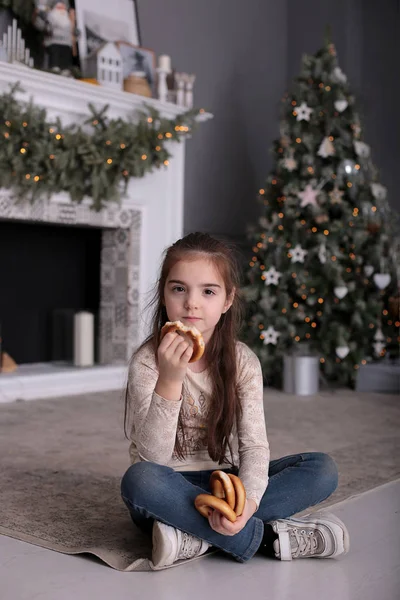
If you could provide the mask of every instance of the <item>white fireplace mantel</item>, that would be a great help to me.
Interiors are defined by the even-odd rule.
[[[140,229],[134,243],[139,245],[139,261],[135,271],[138,315],[143,315],[136,324],[135,342],[140,343],[148,334],[148,324],[144,310],[149,298],[149,293],[156,282],[162,253],[166,247],[183,235],[185,141],[183,137],[180,143],[168,142],[168,149],[171,154],[169,166],[155,171],[142,178],[131,178],[126,195],[118,206],[114,206],[114,211],[122,210],[134,216],[139,215]],[[32,69],[19,64],[0,63],[0,94],[10,90],[10,85],[19,81],[23,90],[15,95],[22,100],[32,99],[35,104],[46,109],[49,120],[59,117],[63,125],[83,123],[91,113],[88,107],[89,102],[98,110],[108,105],[107,115],[111,118],[137,119],[140,111],[144,111],[147,105],[154,107],[162,117],[173,118],[186,110],[181,107],[121,91],[114,91],[110,89]],[[43,364],[40,370],[40,381],[50,377],[47,390],[45,385],[30,385],[18,386],[18,377],[30,377],[33,384],[34,367],[22,368],[11,374],[0,374],[0,399],[11,400],[18,398],[33,399],[28,395],[21,394],[21,389],[34,389],[33,396],[38,398],[57,394],[56,389],[63,389],[63,395],[68,395],[67,380],[73,380],[72,373],[62,369],[47,369],[43,378]],[[99,380],[103,381],[101,389],[113,389],[120,386],[120,380],[127,366],[121,364],[119,372],[115,364],[108,369],[113,375],[107,388],[105,370],[99,378],[99,366],[87,371],[86,380],[81,372],[76,375],[78,381],[85,381],[81,389],[76,383],[70,389],[70,394],[99,390]],[[61,193],[51,198],[50,203],[54,209],[59,205],[67,206],[72,204],[67,194]],[[199,120],[207,120],[213,116],[205,112],[199,115]],[[89,214],[90,201],[88,197],[83,204]],[[0,209],[0,219],[7,218],[7,214]],[[90,373],[93,373],[93,386],[90,385]],[[8,192],[0,190],[5,199]],[[14,394],[12,390],[20,390]]]

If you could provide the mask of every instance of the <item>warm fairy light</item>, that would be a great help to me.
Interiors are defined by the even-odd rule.
[[[376,206],[372,206],[371,210],[374,212],[378,211],[377,210],[377,207]]]
[[[318,311],[317,314],[317,316],[322,316],[322,312],[320,311]]]
[[[54,133],[54,129],[52,128],[50,128],[49,131],[50,134],[53,134]]]
[[[347,182],[347,187],[351,188],[352,187],[352,183],[351,182]]]
[[[290,248],[291,247],[291,243],[289,242],[287,242],[286,245],[287,248]]]
[[[265,239],[266,235],[265,233],[261,233],[260,236],[262,239]]]
[[[311,335],[310,333],[306,333],[305,337],[308,339],[312,336]]]
[[[312,231],[313,233],[317,232],[317,228],[314,226],[312,229]]]
[[[349,266],[347,269],[346,267],[346,272],[350,273],[352,270]]]
[[[265,265],[260,265],[260,269],[263,270],[265,270],[266,266],[265,268]]]
[[[325,85],[321,82],[320,84],[319,82],[319,88],[323,88],[324,86]]]
[[[314,172],[313,166],[312,168],[310,165],[307,169],[307,171],[311,174],[315,173]]]
[[[168,132],[165,134],[166,139],[167,138],[172,138],[172,133]]]
[[[331,88],[329,85],[325,87],[325,90],[329,92],[331,89]]]
[[[336,256],[333,255],[332,257],[331,255],[331,259],[333,262],[336,261]]]
[[[382,314],[385,316],[389,315],[388,314],[388,312],[385,308],[385,310],[383,310]]]
[[[301,296],[303,300],[306,300],[307,296],[308,295],[304,294]]]
[[[271,244],[274,240],[274,238],[273,237],[269,237],[268,240]]]
[[[252,261],[256,262],[257,261],[257,257],[255,256],[253,256],[252,259]]]
[[[4,132],[4,137],[8,139],[10,136],[10,135],[7,131],[5,134]]]
[[[26,174],[25,177],[28,181],[29,180],[31,176],[30,174]]]
[[[356,164],[355,167],[356,170],[360,170],[360,165],[358,164]]]
[[[108,160],[107,158],[107,163],[110,164],[112,164],[113,161],[110,157]]]
[[[26,153],[26,149],[25,148],[21,148],[20,151],[21,154],[25,154]]]
[[[297,102],[294,100],[292,100],[291,104],[293,105],[291,106],[296,106]]]
[[[299,306],[297,302],[295,302],[294,304],[293,302],[293,307],[295,308],[299,308],[297,307]]]
[[[355,370],[359,369],[359,365],[357,364],[355,364],[354,367]]]
[[[297,276],[297,274],[296,273],[292,273],[292,278],[296,278]]]
[[[318,298],[318,302],[319,304],[323,304],[324,300],[323,298]]]
[[[52,160],[55,159],[55,155],[53,154],[52,154],[48,157]]]
[[[286,308],[283,308],[281,312],[284,314],[286,314],[287,310]]]
[[[325,363],[325,359],[324,358],[320,358],[320,363],[323,363],[321,364]]]
[[[146,160],[147,159],[147,155],[145,154],[144,153],[141,157],[142,160]]]
[[[287,254],[288,258],[292,258],[292,253],[288,252]]]
[[[316,328],[317,326],[316,322],[312,322],[311,325],[313,328]]]
[[[400,321],[396,321],[395,323],[395,327],[400,327]]]
[[[11,123],[8,119],[5,123],[7,127],[10,127],[11,125]]]
[[[278,228],[281,232],[284,228],[283,225],[279,225]]]
[[[109,140],[107,140],[106,143],[106,145],[111,145],[111,141]]]
[[[147,121],[149,122],[147,123],[152,123],[153,122],[153,118],[152,117],[148,117]]]
[[[96,119],[92,122],[94,124],[92,125],[96,125],[94,126],[98,125],[99,121]]]
[[[55,136],[57,140],[60,140],[62,136],[59,134],[58,134]]]
[[[264,335],[262,334],[258,337],[262,340],[264,340]]]
[[[155,149],[157,152],[161,150],[161,147],[160,146],[156,146]]]
[[[296,342],[300,341],[300,337],[298,336],[296,336],[295,339]]]
[[[372,323],[370,323],[369,326],[369,328],[373,329],[374,328],[374,324]]]
[[[302,226],[303,225],[307,222],[303,219],[301,221]]]
[[[35,176],[34,179],[35,182],[38,182],[40,178],[39,176]]]
[[[260,242],[258,242],[257,245],[258,248],[262,248],[263,244]]]
[[[294,110],[293,112],[292,110],[292,115],[295,116],[297,116],[297,112]]]
[[[251,267],[255,267],[254,266],[255,263],[252,261],[251,260],[249,264]]]
[[[296,140],[297,143],[301,143],[301,141],[302,141],[300,137],[297,137]]]
[[[333,136],[329,136],[329,141],[332,141],[330,142],[334,141],[334,137]]]
[[[305,322],[309,323],[311,321],[310,317],[306,317],[305,320]]]
[[[301,289],[306,289],[306,285],[304,283],[301,285]]]
[[[272,179],[271,183],[273,184],[271,185],[276,185],[277,181],[275,178],[273,179]]]
[[[336,179],[337,176],[334,172],[331,177],[333,178],[331,179]]]
[[[126,147],[127,146],[123,143],[121,143],[120,146],[121,149],[125,149]]]
[[[168,166],[169,165],[169,161],[167,160],[165,160],[164,163],[165,166]]]
[[[367,364],[367,362],[364,358],[361,362],[363,365]]]
[[[259,192],[260,195],[264,195],[265,193],[265,189],[260,189]]]
[[[159,133],[161,134],[158,134],[158,137],[157,135],[158,139],[163,139],[163,134]]]
[[[258,326],[260,330],[264,329],[264,325],[263,324],[259,324],[259,326]]]
[[[127,174],[129,174],[127,170],[125,170],[124,169],[123,174],[125,177],[129,175]]]
[[[315,288],[310,288],[310,292],[313,293],[315,292]]]
[[[281,218],[281,220],[284,216],[284,213],[280,212],[281,213],[278,213],[279,218]]]
[[[325,236],[328,236],[329,234],[329,230],[325,229],[327,230],[323,230],[325,231],[323,232]]]

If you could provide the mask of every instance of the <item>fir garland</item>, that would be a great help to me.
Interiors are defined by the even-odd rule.
[[[48,121],[46,110],[33,104],[16,100],[15,93],[22,90],[18,82],[0,97],[0,186],[11,189],[16,200],[28,199],[32,202],[62,191],[67,192],[73,202],[81,202],[84,197],[91,197],[93,210],[99,211],[109,202],[118,201],[125,192],[130,178],[139,177],[168,164],[170,156],[165,143],[180,141],[181,137],[192,132],[195,126],[199,110],[191,110],[173,119],[164,118],[152,107],[145,105],[146,111],[140,111],[138,122],[107,118],[108,104],[100,112],[90,104],[91,117],[82,125],[63,126],[60,120]]]
[[[13,14],[27,24],[31,23],[35,9],[35,4],[34,0],[0,0],[0,8],[12,10]]]

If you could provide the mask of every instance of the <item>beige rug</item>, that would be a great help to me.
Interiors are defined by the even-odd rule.
[[[119,486],[121,477],[128,466],[128,442],[123,435],[123,405],[121,394],[115,392],[74,397],[0,405],[0,533],[50,549],[69,554],[89,553],[98,557],[112,568],[124,571],[152,570],[150,541],[134,526],[120,497]],[[400,401],[396,396],[355,393],[347,390],[321,394],[312,398],[298,398],[273,391],[265,390],[267,426],[272,458],[299,452],[312,451],[328,452],[338,463],[340,474],[339,489],[321,507],[329,505],[400,477]]]

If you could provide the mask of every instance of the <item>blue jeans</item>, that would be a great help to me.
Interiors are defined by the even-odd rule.
[[[256,553],[262,541],[265,523],[278,519],[285,519],[325,500],[336,490],[338,482],[338,469],[332,458],[327,454],[313,452],[287,456],[270,462],[269,469],[269,482],[258,509],[240,532],[233,536],[227,536],[217,533],[211,528],[207,519],[200,515],[194,506],[194,499],[199,493],[210,492],[209,481],[211,470],[183,472],[176,471],[169,467],[145,461],[131,465],[123,477],[121,484],[122,497],[130,512],[132,520],[142,530],[150,534],[154,520],[160,521],[204,540],[234,557],[238,562],[246,562]],[[225,471],[237,474],[237,469],[221,469]]]

